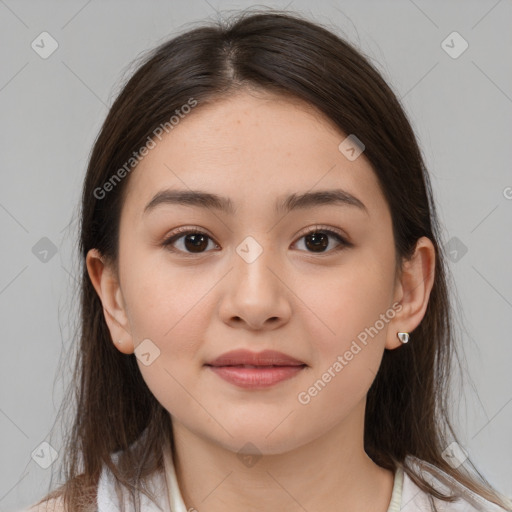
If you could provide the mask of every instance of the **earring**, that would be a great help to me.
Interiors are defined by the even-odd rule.
[[[121,344],[122,342],[122,340],[118,340],[118,343]]]
[[[405,332],[398,332],[397,335],[400,341],[404,344],[408,342],[409,340],[409,333]]]

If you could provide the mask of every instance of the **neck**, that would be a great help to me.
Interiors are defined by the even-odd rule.
[[[378,466],[367,455],[363,447],[364,402],[345,423],[332,429],[321,437],[285,453],[257,456],[253,459],[245,458],[213,441],[196,435],[173,418],[173,431],[175,451],[174,463],[181,493],[187,509],[203,512],[260,511],[286,510],[292,512],[300,512],[318,510],[329,512],[364,510],[368,512],[387,512],[390,503],[394,478],[393,473]]]

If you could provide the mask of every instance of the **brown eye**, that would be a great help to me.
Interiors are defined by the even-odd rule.
[[[311,252],[320,254],[339,250],[352,245],[352,244],[348,242],[338,233],[332,230],[326,229],[314,228],[300,238],[300,240],[304,239],[304,245],[309,253]],[[328,249],[330,242],[330,238],[335,239],[338,245],[331,249]]]
[[[329,236],[324,233],[319,232],[315,232],[306,236],[305,239],[306,240],[305,244],[307,248],[312,250],[317,253],[318,249],[321,253],[328,246],[329,242]]]
[[[195,230],[185,230],[173,235],[164,242],[163,245],[173,252],[181,252],[195,254],[200,254],[206,251],[208,247],[208,243],[211,239],[206,233]],[[174,243],[181,241],[183,238],[182,247],[175,248]]]
[[[201,234],[192,233],[184,236],[184,247],[191,252],[201,252],[207,248],[208,244],[208,236]]]

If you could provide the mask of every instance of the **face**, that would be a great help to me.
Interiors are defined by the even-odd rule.
[[[358,414],[379,366],[396,311],[393,304],[397,297],[394,243],[390,213],[374,172],[363,154],[351,161],[337,148],[346,137],[329,120],[302,103],[260,93],[243,92],[208,105],[198,106],[151,150],[129,177],[120,223],[119,289],[117,295],[125,314],[125,330],[136,351],[140,372],[154,395],[177,423],[191,433],[235,451],[251,441],[261,453],[281,453],[312,441]],[[274,360],[275,368],[213,368],[207,364],[233,349],[257,353],[271,349],[294,359],[296,363]],[[232,207],[225,210],[208,201],[180,203],[167,198],[151,201],[164,190],[215,194]],[[326,194],[301,201],[298,196],[320,192],[340,192],[336,201]]]

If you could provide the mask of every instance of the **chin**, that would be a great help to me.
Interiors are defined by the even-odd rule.
[[[305,437],[302,442],[296,431],[292,432],[287,428],[276,427],[275,422],[271,422],[263,428],[253,425],[238,425],[235,427],[226,426],[232,437],[225,433],[221,439],[217,438],[212,440],[224,448],[237,454],[252,455],[256,456],[263,455],[279,455],[291,451],[308,442]]]

